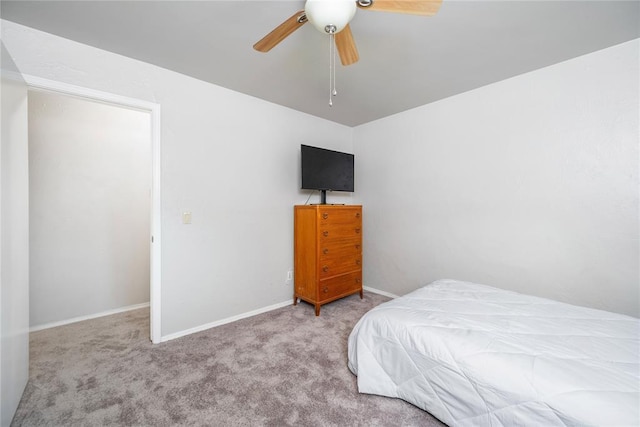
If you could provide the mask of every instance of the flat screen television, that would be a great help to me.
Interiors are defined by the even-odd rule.
[[[354,154],[345,153],[306,145],[301,145],[301,163],[302,189],[308,189],[319,190],[321,193],[321,204],[326,204],[326,191],[335,191],[354,192]]]

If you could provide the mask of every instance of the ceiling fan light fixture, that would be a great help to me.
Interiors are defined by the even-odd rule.
[[[336,33],[341,31],[352,19],[356,11],[356,3],[352,0],[307,0],[305,6],[305,13],[308,19],[317,30],[323,33],[329,33],[330,30]]]

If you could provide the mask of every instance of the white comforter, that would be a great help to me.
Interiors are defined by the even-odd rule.
[[[640,385],[639,346],[640,321],[633,317],[580,307],[466,282],[439,280],[400,298],[385,303],[371,310],[356,325],[349,338],[349,368],[357,376],[359,392],[401,398],[429,412],[447,424],[464,426],[565,425],[639,425]]]

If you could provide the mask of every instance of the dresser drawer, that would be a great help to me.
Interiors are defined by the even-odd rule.
[[[361,254],[362,250],[362,240],[360,236],[349,239],[344,239],[333,241],[324,241],[320,246],[320,259],[324,259],[331,257],[351,256],[352,255]]]
[[[332,258],[327,260],[321,261],[319,275],[321,279],[322,279],[357,270],[361,270],[362,261],[361,256],[359,256],[336,258]]]
[[[320,208],[318,213],[320,222],[321,225],[326,224],[361,224],[361,215],[362,217],[361,210],[341,208]]]
[[[319,238],[321,245],[325,242],[348,240],[359,238],[361,238],[362,232],[362,228],[360,224],[334,224],[328,225],[329,224],[319,226]]]
[[[334,299],[354,293],[362,288],[362,274],[361,271],[347,274],[329,279],[321,280],[319,288],[319,300],[322,301],[332,299]]]

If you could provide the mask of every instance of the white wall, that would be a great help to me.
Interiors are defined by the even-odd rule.
[[[0,183],[0,395],[0,425],[9,426],[28,380],[29,338],[29,254],[28,189],[27,112],[27,87],[19,78],[18,70],[8,54],[3,43],[1,44],[2,81],[0,87],[1,100]]]
[[[293,264],[293,204],[304,203],[308,194],[299,190],[299,145],[303,143],[352,152],[352,129],[144,63],[44,33],[7,21],[2,21],[2,38],[22,73],[162,104],[161,171],[162,201],[162,332],[163,336],[292,299],[292,285],[285,286],[286,272]],[[181,213],[188,210],[192,212],[192,225],[181,224]],[[332,194],[330,201],[346,203],[351,197]]]
[[[30,268],[30,326],[34,327],[138,304],[149,302],[149,284],[151,153],[151,125],[149,113],[48,92],[29,91]]]
[[[23,73],[154,102],[162,105],[162,336],[291,299],[292,289],[284,284],[286,270],[292,266],[292,205],[304,202],[308,193],[299,190],[299,143],[357,152],[356,199],[332,194],[330,201],[365,204],[365,285],[401,294],[442,276],[481,282],[576,303],[638,315],[638,40],[479,89],[352,129],[159,68],[2,20],[2,39]],[[193,213],[192,225],[181,225],[181,213],[187,209]]]
[[[358,163],[357,200],[364,204],[364,284],[398,294],[405,293],[440,277],[468,280],[578,304],[639,316],[639,242],[638,187],[639,41],[635,40],[357,127],[354,132],[355,155]]]

